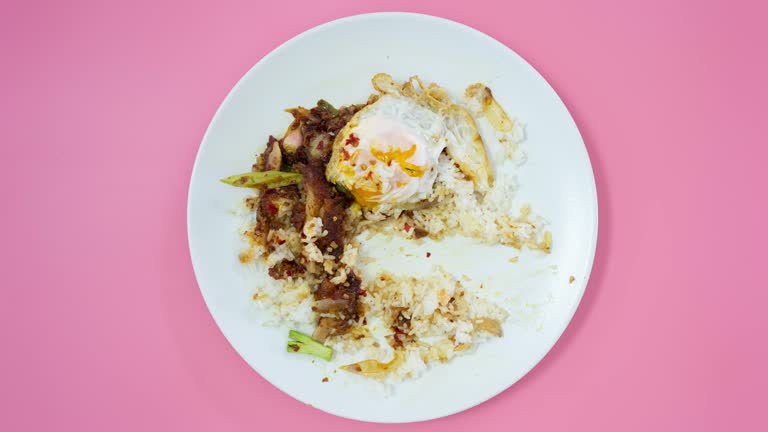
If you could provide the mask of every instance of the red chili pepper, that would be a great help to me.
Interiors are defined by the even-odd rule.
[[[350,134],[345,143],[345,144],[349,144],[356,148],[359,143],[359,138],[354,135],[355,134]]]
[[[322,150],[324,146],[324,141],[320,141],[318,145],[317,144],[317,149],[320,150]]]
[[[358,289],[358,295],[364,297],[368,294],[367,293],[366,290],[362,289]]]
[[[370,170],[367,175],[367,178],[370,179],[372,178],[373,174],[372,170],[371,172]]]
[[[278,212],[278,208],[273,204],[274,203],[268,202],[266,206],[268,212],[274,216],[275,214],[276,216]]]
[[[296,343],[295,345],[291,345],[291,349],[295,352],[298,352],[300,348]]]
[[[278,243],[280,245],[284,244],[287,241],[284,239],[278,238],[277,244]]]
[[[347,151],[346,149],[342,149],[342,152],[345,160],[349,160],[350,159],[350,155]]]
[[[428,259],[431,255],[431,253],[430,252],[426,252],[426,256]]]
[[[407,223],[405,223],[404,228],[406,232],[409,232],[411,228],[411,226]]]

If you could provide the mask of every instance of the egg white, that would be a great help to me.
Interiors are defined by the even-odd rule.
[[[441,115],[419,104],[410,98],[386,94],[376,101],[359,111],[339,133],[334,142],[333,153],[326,170],[328,180],[341,186],[350,191],[358,203],[369,208],[383,206],[404,208],[430,197],[437,174],[436,169],[440,153],[444,150],[449,139],[447,130]]]

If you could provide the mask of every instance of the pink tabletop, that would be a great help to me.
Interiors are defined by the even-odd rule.
[[[0,121],[3,198],[0,228],[2,366],[0,370],[0,431],[257,431],[278,430],[331,431],[388,430],[463,431],[535,430],[539,431],[768,430],[766,399],[768,348],[766,230],[768,58],[765,2],[653,0],[633,3],[612,1],[406,1],[346,2],[333,0],[301,2],[216,1],[202,7],[188,1],[3,1],[0,5]],[[596,173],[600,207],[599,245],[592,278],[572,324],[550,354],[526,377],[499,396],[471,410],[440,420],[402,426],[365,424],[334,417],[298,402],[266,382],[240,359],[216,327],[197,288],[186,247],[186,194],[193,160],[208,122],[231,87],[256,61],[285,40],[316,25],[342,16],[382,10],[407,10],[446,17],[480,29],[516,50],[548,79],[574,115],[589,150]]]

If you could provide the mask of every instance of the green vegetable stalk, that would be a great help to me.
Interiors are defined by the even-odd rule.
[[[263,172],[251,172],[234,175],[220,180],[227,184],[238,187],[255,188],[255,187],[264,186],[268,188],[275,188],[300,183],[303,179],[302,175],[298,173],[290,173],[278,171],[267,171]]]
[[[317,106],[324,109],[329,112],[335,115],[336,114],[338,113],[338,110],[331,104],[323,99],[322,99],[317,102]]]
[[[334,185],[337,191],[343,194],[348,196],[350,195],[350,191],[340,183],[335,183]]]
[[[320,342],[300,332],[293,330],[289,330],[289,337],[290,339],[287,345],[287,352],[295,352],[307,354],[319,357],[329,361],[331,358],[333,350]]]

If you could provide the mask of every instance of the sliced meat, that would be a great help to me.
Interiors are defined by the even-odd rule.
[[[331,157],[333,145],[333,138],[327,133],[323,132],[319,132],[309,136],[309,139],[306,145],[306,150],[309,160],[314,161],[319,161],[325,164],[327,164]]]
[[[299,120],[295,119],[294,120],[286,132],[281,143],[284,151],[288,155],[292,155],[296,153],[303,143],[303,137],[301,133]]]
[[[271,229],[287,228],[292,225],[291,220],[294,208],[301,207],[300,194],[297,185],[290,185],[283,187],[265,190],[262,194],[259,206],[259,213],[269,220],[267,226]]]
[[[323,229],[327,231],[327,235],[318,239],[316,244],[324,254],[328,253],[338,258],[343,253],[344,235],[344,224],[346,213],[346,209],[350,202],[346,196],[338,192],[333,185],[325,179],[324,166],[318,163],[301,164],[297,167],[304,177],[304,188],[306,197],[305,212],[305,221],[318,216],[322,219]]]
[[[308,161],[305,151],[304,138],[301,129],[301,124],[298,120],[294,120],[285,136],[280,142],[280,146],[282,151],[283,163],[282,167],[286,170],[292,170],[292,167],[298,163]]]
[[[315,115],[320,118],[323,125],[324,130],[334,136],[348,123],[352,116],[366,106],[374,102],[378,99],[378,95],[372,95],[365,104],[350,105],[339,108],[334,114],[326,111],[321,107],[314,108],[311,112]]]
[[[301,264],[294,261],[288,260],[283,260],[272,266],[268,271],[269,275],[274,279],[285,279],[289,277],[295,277],[303,274],[305,269]]]
[[[325,299],[317,300],[312,308],[315,312],[327,314],[337,314],[342,312],[349,307],[349,299],[343,299],[323,298]]]
[[[325,299],[344,300],[348,300],[353,301],[349,310],[351,314],[353,310],[356,311],[356,300],[360,290],[361,282],[354,272],[350,272],[345,282],[341,284],[334,284],[327,278],[320,283],[314,293],[314,298],[317,300]]]
[[[298,122],[299,127],[291,126],[284,139],[284,148],[292,155],[288,157],[293,163],[300,162],[316,162],[327,163],[330,158],[335,137],[342,128],[348,123],[352,116],[369,103],[372,103],[376,99],[370,100],[366,104],[352,105],[343,107],[337,110],[331,109],[324,105],[317,106],[309,110],[300,107],[288,110],[294,117],[294,122]],[[298,148],[294,147],[300,135],[303,144]],[[291,150],[296,148],[295,155]]]
[[[324,343],[330,335],[339,334],[344,334],[348,329],[348,324],[335,318],[325,317],[321,317],[318,321],[317,326],[312,336],[316,340]]]
[[[274,137],[270,135],[268,141],[267,145],[263,153],[257,158],[257,162],[253,165],[252,170],[256,172],[259,172],[271,170],[280,170],[282,165],[282,152],[280,148],[279,141]]]
[[[307,161],[306,155],[304,155],[304,148],[303,144],[292,153],[287,150],[285,145],[281,142],[282,155],[283,159],[282,162],[282,166],[284,171],[289,171],[293,172],[296,171],[292,168],[298,163],[305,162]]]
[[[299,213],[303,215],[304,207],[301,201],[301,196],[297,185],[290,185],[278,188],[264,190],[260,198],[257,209],[255,234],[261,239],[266,240],[269,231],[280,229],[288,229],[296,226],[294,221],[295,213]],[[268,252],[272,250],[274,245],[264,243],[267,245]]]
[[[336,198],[325,202],[321,212],[321,218],[323,222],[323,228],[327,231],[327,235],[318,239],[316,243],[323,253],[328,253],[338,258],[343,254],[345,233],[344,230],[344,224],[348,202],[347,198],[340,195]]]
[[[338,133],[349,121],[354,114],[367,105],[368,104],[360,104],[356,105],[352,105],[343,107],[339,109],[337,115],[331,118],[326,121],[326,130],[334,135]]]
[[[323,341],[329,336],[343,334],[349,330],[351,323],[358,319],[359,313],[357,298],[360,292],[360,280],[352,271],[343,284],[335,285],[327,279],[323,280],[314,293],[315,303],[312,309],[327,316],[321,317],[313,337],[318,340]]]
[[[303,226],[305,222],[305,206],[301,204],[303,203],[299,203],[293,207],[291,215],[291,224],[297,232],[301,233]]]
[[[322,207],[324,202],[332,198],[333,189],[325,178],[323,165],[316,164],[301,164],[296,167],[303,176],[303,181],[306,198],[305,210],[307,219],[320,216]]]
[[[266,159],[265,166],[265,171],[276,170],[280,171],[282,164],[282,154],[281,149],[277,141],[275,141],[270,145],[271,149],[268,154]]]

